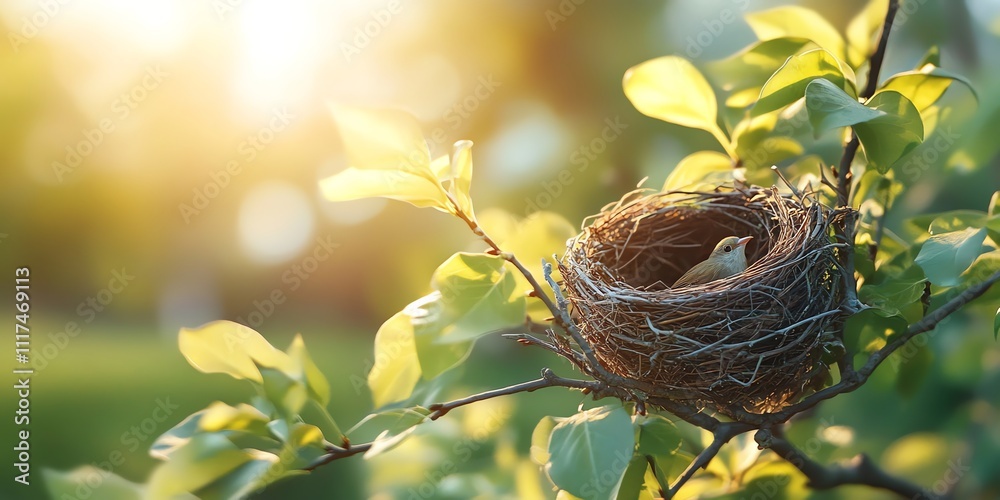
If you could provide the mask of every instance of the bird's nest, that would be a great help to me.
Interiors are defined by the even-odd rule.
[[[775,189],[720,190],[710,193],[659,193],[643,196],[633,195],[605,208],[592,224],[573,240],[560,267],[573,319],[603,369],[623,380],[639,382],[645,394],[732,414],[734,408],[757,413],[778,410],[829,379],[828,354],[840,343],[830,332],[838,321],[842,282],[831,232],[833,213],[816,200],[805,196],[779,195]],[[754,236],[747,249],[748,268],[739,274],[703,284],[671,289],[671,284],[688,269],[707,258],[717,242],[727,236]]]

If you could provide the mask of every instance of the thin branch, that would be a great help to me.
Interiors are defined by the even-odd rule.
[[[713,433],[713,440],[711,444],[699,453],[678,478],[670,488],[667,498],[672,498],[684,484],[689,481],[698,470],[707,466],[718,453],[723,445],[736,436],[747,431],[745,424],[734,422],[726,422],[719,424]]]
[[[503,388],[484,392],[449,402],[433,404],[428,407],[431,412],[428,417],[432,420],[436,420],[456,408],[481,401],[507,395],[524,392],[532,392],[539,389],[549,387],[564,387],[583,391],[587,394],[593,394],[596,399],[606,396],[624,396],[624,392],[610,387],[599,381],[570,379],[557,376],[549,368],[543,368],[542,377],[532,381],[513,385]]]
[[[461,209],[459,205],[449,193],[447,195],[455,210],[455,215],[464,221],[470,229],[486,243],[495,254],[500,256],[515,266],[515,267],[525,278],[531,286],[533,291],[533,295],[543,302],[549,311],[555,316],[559,316],[559,311],[555,303],[550,299],[534,276],[512,253],[504,252],[492,238],[487,234],[483,230],[476,221],[472,219]]]
[[[524,392],[530,392],[547,387],[564,387],[581,391],[585,394],[591,394],[596,400],[605,397],[615,397],[622,400],[627,400],[630,396],[627,391],[609,386],[601,381],[572,379],[557,376],[551,369],[543,368],[541,374],[541,378],[499,389],[484,392],[449,402],[433,404],[428,407],[429,412],[427,419],[436,420],[456,408],[489,399]],[[367,451],[376,443],[372,442],[354,445],[345,440],[343,446],[329,445],[326,449],[327,453],[302,470],[311,471],[323,465]]]
[[[864,485],[887,490],[909,499],[937,499],[936,495],[914,484],[886,473],[864,454],[858,455],[848,461],[827,467],[813,460],[782,436],[777,429],[763,429],[756,432],[755,439],[762,448],[768,448],[797,468],[808,478],[808,486],[816,490],[826,490],[845,485]]]
[[[871,57],[866,85],[860,97],[866,99],[872,97],[877,89],[878,83],[878,79],[884,59],[893,22],[899,7],[899,0],[890,0],[888,6],[879,40],[875,51]]]

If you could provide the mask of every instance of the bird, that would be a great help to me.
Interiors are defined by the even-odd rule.
[[[673,288],[703,284],[740,273],[748,267],[745,252],[745,245],[754,237],[748,236],[740,238],[736,236],[729,236],[722,239],[715,247],[708,259],[695,265],[681,276],[674,284]]]

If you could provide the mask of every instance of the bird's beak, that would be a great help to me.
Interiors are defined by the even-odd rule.
[[[737,243],[737,246],[743,246],[747,244],[752,238],[753,240],[753,236],[748,236],[746,237],[740,238]]]

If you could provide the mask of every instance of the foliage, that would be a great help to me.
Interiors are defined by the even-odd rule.
[[[551,212],[507,223],[503,238],[494,239],[486,229],[504,226],[494,214],[477,219],[470,193],[473,170],[470,141],[458,141],[450,154],[433,159],[416,121],[403,113],[334,106],[333,112],[352,166],[320,183],[324,196],[337,202],[379,196],[431,208],[458,217],[489,249],[481,253],[457,252],[438,267],[431,280],[433,291],[386,320],[374,337],[375,365],[367,377],[376,409],[345,433],[329,414],[330,388],[298,336],[285,352],[272,347],[257,331],[228,321],[180,331],[179,348],[191,365],[206,373],[223,373],[252,385],[257,394],[249,404],[215,403],[183,420],[156,440],[150,453],[164,461],[144,486],[115,478],[115,498],[198,496],[202,498],[235,498],[341,458],[361,453],[369,459],[404,445],[422,425],[445,415],[450,407],[432,404],[449,384],[448,376],[467,359],[477,340],[493,332],[525,327],[526,319],[545,328],[567,328],[553,303],[557,296],[539,286],[540,258],[561,254],[564,240],[545,235],[571,233],[572,225]],[[697,189],[720,184],[770,179],[769,166],[792,158],[801,161],[789,185],[816,189],[832,205],[845,195],[861,215],[851,253],[851,289],[860,301],[843,327],[847,353],[839,363],[868,362],[952,298],[984,283],[1000,269],[1000,191],[985,211],[920,215],[911,221],[912,235],[889,234],[882,218],[906,185],[898,179],[900,162],[929,136],[941,111],[939,100],[953,82],[969,87],[968,81],[939,67],[937,57],[926,57],[916,69],[891,76],[867,96],[856,75],[868,73],[887,2],[878,0],[849,23],[846,39],[815,12],[799,7],[780,7],[746,16],[759,40],[731,57],[707,65],[707,78],[689,61],[675,56],[659,57],[628,69],[623,80],[624,93],[639,112],[664,121],[709,132],[725,152],[701,151],[682,159],[663,189]],[[695,473],[691,460],[719,438],[699,431],[683,414],[678,419],[646,411],[633,401],[580,410],[571,416],[543,418],[533,433],[530,456],[563,498],[651,498],[669,491],[695,497],[764,491],[776,484],[782,495],[800,494],[805,484],[795,464],[763,451],[745,433],[704,464],[706,471]],[[803,153],[823,140],[839,142],[855,135],[865,157],[829,170],[833,157],[809,162]],[[54,473],[47,482],[57,496],[68,480]],[[825,179],[829,171],[849,185],[847,194]],[[826,181],[813,185],[805,164]],[[720,111],[720,98],[709,81],[727,93]],[[814,144],[798,132],[809,125]],[[1000,332],[1000,309],[994,321],[994,337]],[[535,491],[519,480],[518,492]],[[528,478],[539,471],[530,466],[525,469]]]

